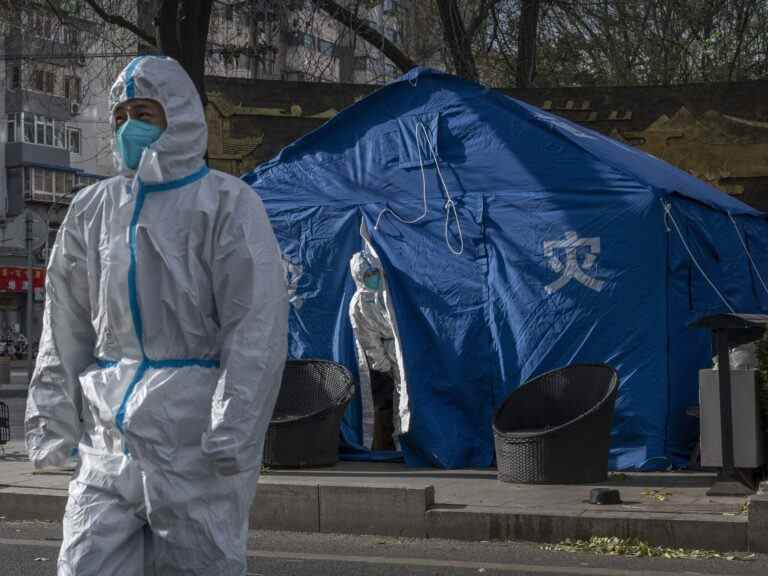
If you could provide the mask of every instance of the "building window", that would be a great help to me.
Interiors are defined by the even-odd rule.
[[[50,170],[42,170],[44,174],[45,191],[52,193],[56,192],[55,191],[54,180],[54,171]]]
[[[45,74],[44,70],[38,68],[33,70],[32,75],[32,88],[37,91],[43,92],[45,87]]]
[[[66,136],[65,125],[61,122],[55,122],[54,131],[54,147],[62,149],[66,149],[67,145],[66,140]]]
[[[320,53],[327,56],[332,56],[334,52],[334,43],[323,39],[318,37],[318,48]]]
[[[57,194],[64,194],[69,192],[66,185],[66,173],[62,171],[54,171],[55,186],[55,190]]]
[[[14,114],[9,114],[7,120],[7,142],[11,143],[16,141],[16,128],[18,115]]]
[[[24,113],[23,116],[24,138],[24,142],[33,143],[35,142],[35,130],[34,115],[28,113]]]
[[[45,144],[45,117],[39,115],[35,115],[35,133],[36,137],[35,142],[39,144]]]
[[[72,76],[74,77],[65,77],[64,84],[64,95],[66,99],[73,101],[79,102],[81,99],[81,78]]]
[[[46,119],[46,125],[45,123],[46,128],[45,137],[45,145],[50,146],[54,146],[54,121],[51,119]]]
[[[28,113],[8,114],[8,142],[24,142],[64,149],[68,149],[68,142],[65,123],[40,115]]]
[[[55,94],[55,74],[51,71],[45,71],[45,92],[52,95]]]
[[[37,167],[25,167],[23,172],[24,178],[23,188],[26,196],[41,200],[51,200],[55,201],[58,196],[61,199],[72,194],[74,188],[75,176],[73,173],[59,170],[53,170]]]
[[[32,187],[34,191],[48,191],[45,188],[45,170],[38,168],[33,168],[31,169],[33,176],[32,183]]]
[[[32,72],[32,77],[31,88],[34,90],[52,95],[56,95],[56,73],[54,70],[41,67],[35,67]]]
[[[11,72],[11,88],[16,90],[21,88],[21,67],[17,65],[12,67]]]
[[[76,128],[67,128],[68,136],[68,148],[71,153],[77,154],[81,154],[81,130]]]

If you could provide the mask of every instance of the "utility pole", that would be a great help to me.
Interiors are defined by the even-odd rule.
[[[32,345],[32,319],[33,297],[32,251],[33,238],[32,237],[32,215],[28,208],[26,210],[26,239],[27,261],[27,296],[26,311],[27,367],[28,381],[31,382],[33,370]]]

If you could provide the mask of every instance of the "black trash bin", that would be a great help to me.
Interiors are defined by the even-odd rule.
[[[499,481],[517,483],[597,483],[606,480],[613,413],[618,387],[618,374],[608,365],[572,365],[534,378],[513,391],[506,399],[495,415],[493,426]]]
[[[353,380],[348,370],[338,363],[322,360],[289,360],[286,364],[279,396],[265,440],[264,451],[264,465],[276,468],[296,468],[334,465],[338,460],[338,449],[341,420],[354,391]]]

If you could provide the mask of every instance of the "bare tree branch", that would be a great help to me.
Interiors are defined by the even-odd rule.
[[[61,12],[58,7],[54,4],[52,0],[46,0],[46,2],[49,7],[54,13],[62,26],[64,26],[64,21],[63,16]]]
[[[470,22],[466,30],[468,38],[473,39],[481,27],[490,15],[492,10],[496,7],[500,0],[481,0],[477,12],[474,17]]]
[[[378,31],[347,9],[332,0],[310,0],[335,20],[353,30],[356,34],[381,51],[401,72],[406,72],[416,66],[415,62],[398,47]]]
[[[742,6],[742,18],[737,32],[738,38],[734,53],[728,68],[728,81],[732,81],[737,62],[741,55],[742,47],[744,42],[747,26],[752,16],[752,9],[753,5],[750,1],[746,6]]]
[[[85,0],[88,5],[97,13],[99,17],[106,22],[123,28],[131,32],[152,46],[156,46],[157,44],[155,38],[146,33],[133,23],[118,15],[108,13],[94,0]]]

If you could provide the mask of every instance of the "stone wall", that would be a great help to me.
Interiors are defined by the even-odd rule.
[[[768,80],[669,87],[612,87],[505,90],[510,95],[636,146],[677,166],[756,207],[768,212]],[[257,81],[208,78],[209,162],[211,166],[238,175],[273,157],[286,145],[322,124],[342,109],[375,90],[378,86],[271,81]]]

